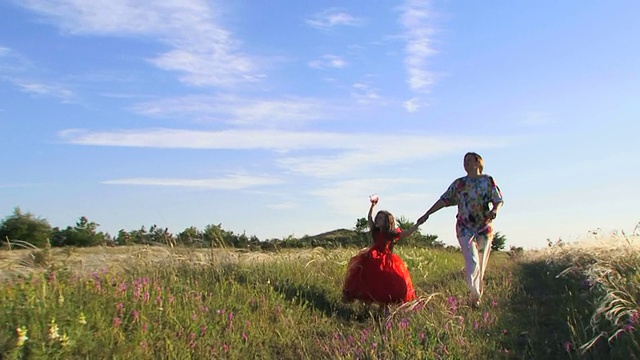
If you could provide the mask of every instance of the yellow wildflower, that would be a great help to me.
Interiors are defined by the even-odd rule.
[[[28,331],[25,325],[21,327],[17,328],[16,329],[18,337],[17,342],[17,346],[19,347],[23,346],[25,342],[30,338],[27,337],[27,333]]]

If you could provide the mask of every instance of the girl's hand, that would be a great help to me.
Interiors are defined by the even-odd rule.
[[[369,198],[372,205],[376,205],[378,203],[379,199],[378,195],[376,194],[374,194],[369,197]]]

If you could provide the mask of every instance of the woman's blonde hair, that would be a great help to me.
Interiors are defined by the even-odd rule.
[[[474,156],[474,157],[478,163],[480,172],[481,173],[483,172],[484,164],[483,158],[477,153],[473,152],[469,152],[465,154],[464,158],[465,160],[468,155]]]

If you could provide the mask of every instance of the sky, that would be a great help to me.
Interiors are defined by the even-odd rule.
[[[493,227],[507,237],[507,247],[541,248],[550,240],[579,241],[593,233],[632,232],[640,220],[639,154],[640,116],[640,1],[380,1],[358,0],[351,1],[63,0],[3,0],[0,9],[0,218],[10,216],[16,207],[48,221],[53,227],[73,226],[82,215],[99,224],[98,230],[112,234],[157,225],[177,234],[187,228],[221,224],[222,229],[263,239],[298,237],[344,228],[353,229],[358,218],[366,217],[371,193],[380,196],[379,207],[413,222],[437,200],[454,179],[465,175],[461,160],[466,152],[475,151],[484,157],[485,173],[494,177],[505,199]],[[423,234],[434,234],[447,245],[455,245],[455,206],[437,211],[420,229]]]

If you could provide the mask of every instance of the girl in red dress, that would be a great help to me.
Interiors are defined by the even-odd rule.
[[[404,262],[397,254],[393,253],[393,246],[397,241],[410,235],[418,229],[418,224],[407,230],[403,231],[395,226],[395,220],[392,214],[387,211],[379,211],[373,221],[372,216],[373,209],[379,198],[375,195],[370,198],[371,204],[368,214],[368,221],[374,243],[351,258],[348,264],[342,294],[342,301],[349,302],[356,300],[360,300],[367,304],[376,303],[382,306],[410,301],[415,299],[415,293],[410,274]]]

